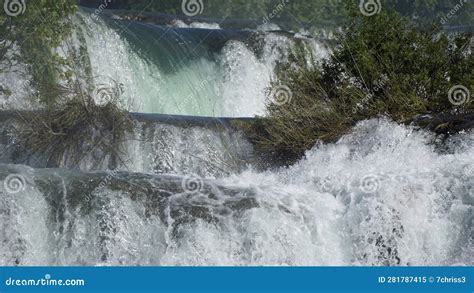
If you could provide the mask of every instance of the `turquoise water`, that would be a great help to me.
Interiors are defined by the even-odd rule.
[[[83,34],[91,64],[95,85],[106,84],[113,80],[123,85],[125,105],[132,111],[151,113],[174,114],[206,116],[249,117],[259,114],[263,114],[267,97],[266,92],[274,75],[274,69],[278,61],[285,60],[294,37],[287,34],[229,30],[218,29],[218,24],[195,24],[194,27],[173,27],[157,26],[107,18],[92,18],[84,12],[77,15],[77,33]],[[307,39],[308,47],[313,49],[317,56],[325,53],[314,40]]]

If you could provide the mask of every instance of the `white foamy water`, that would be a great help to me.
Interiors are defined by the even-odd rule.
[[[100,18],[90,18],[84,12],[77,15],[78,31],[82,31],[90,60],[94,84],[97,86],[110,84],[112,80],[123,85],[125,103],[130,110],[139,112],[223,117],[252,117],[257,114],[263,114],[267,95],[266,90],[270,85],[277,62],[285,60],[293,42],[291,38],[273,33],[268,33],[261,37],[263,46],[261,54],[257,54],[252,47],[241,40],[228,40],[218,52],[211,52],[202,46],[213,46],[212,41],[206,40],[208,34],[224,35],[218,26],[203,25],[198,23],[184,27],[202,29],[203,37],[196,37],[193,31],[186,32],[171,28],[146,26],[140,27],[126,23],[112,25]],[[167,65],[163,65],[137,46],[145,43],[152,44],[152,53],[166,59]],[[308,40],[308,46],[317,57],[325,56],[327,50],[320,46],[315,41]],[[148,35],[138,30],[148,28]],[[124,32],[132,36],[127,39]],[[182,30],[184,25],[178,25]]]
[[[184,22],[178,19],[175,19],[170,25],[170,26],[182,28],[192,28],[211,29],[221,29],[220,25],[217,23],[209,23],[197,22],[193,22],[189,24],[187,24]]]
[[[15,236],[19,241],[0,245],[3,264],[11,264],[150,265],[474,265],[474,136],[473,132],[460,134],[443,143],[432,144],[432,135],[382,119],[362,122],[348,135],[333,144],[315,146],[304,159],[289,168],[263,172],[249,170],[219,179],[193,179],[195,184],[184,184],[190,177],[168,177],[139,174],[111,174],[106,177],[60,170],[35,170],[17,166],[16,172],[50,183],[38,186],[33,183],[26,191],[17,193],[10,204],[1,210],[2,233]],[[119,180],[91,193],[90,189],[101,180],[112,181],[111,177]],[[31,205],[40,212],[34,213],[21,208],[23,201],[33,201],[38,203]],[[46,256],[43,247],[45,242],[49,248]],[[184,191],[194,186],[193,193]]]
[[[0,110],[8,110],[13,109],[30,110],[34,108],[38,108],[41,105],[31,97],[35,92],[31,85],[31,77],[25,64],[20,62],[12,62],[14,63],[9,65],[7,61],[0,65],[0,86],[5,91],[0,91]],[[14,44],[11,49],[6,52],[7,57],[6,60],[9,60],[8,56],[12,56],[14,53],[18,53],[18,47]]]
[[[80,68],[84,65],[75,65],[76,73],[80,72],[79,81],[87,87],[98,89],[118,85],[121,90],[123,107],[128,110],[136,112],[222,117],[251,117],[264,114],[268,90],[274,77],[274,71],[277,64],[286,60],[295,38],[279,33],[271,33],[259,32],[257,36],[248,31],[224,31],[216,24],[193,23],[189,25],[177,23],[175,27],[161,27],[118,20],[108,20],[82,11],[76,14],[73,21],[75,26],[72,36],[56,51],[65,58],[74,49],[81,59],[91,61],[86,62],[91,68]],[[24,65],[20,64],[0,75],[2,82],[11,92],[10,97],[0,93],[0,109],[25,109],[39,108],[38,104],[26,99],[35,92]],[[317,58],[324,58],[329,50],[312,39],[306,39],[307,46]],[[101,95],[96,94],[98,103],[103,103]]]
[[[252,145],[239,133],[228,128],[212,129],[205,127],[184,127],[155,123],[151,124],[141,123],[136,124],[133,138],[126,142],[126,163],[119,169],[135,172],[154,174],[192,174],[196,176],[212,178],[225,176],[243,169],[250,164],[253,151]]]

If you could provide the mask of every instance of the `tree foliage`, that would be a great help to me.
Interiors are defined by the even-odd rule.
[[[258,150],[265,154],[284,159],[298,158],[318,141],[332,141],[348,131],[358,121],[383,115],[399,122],[406,123],[421,115],[436,115],[442,113],[465,114],[474,112],[474,103],[468,95],[474,91],[474,55],[470,47],[472,35],[447,35],[438,31],[427,32],[418,30],[406,19],[395,13],[382,13],[376,16],[366,17],[349,7],[351,19],[337,38],[339,44],[328,59],[320,64],[308,57],[309,52],[303,47],[295,47],[289,61],[280,68],[277,79],[271,89],[287,87],[291,98],[282,103],[277,97],[271,96],[272,102],[268,104],[266,117],[258,120],[247,132],[254,141]],[[467,89],[464,96],[452,96],[452,90],[461,86]]]
[[[43,103],[47,105],[53,104],[56,98],[59,94],[59,90],[57,86],[57,81],[61,72],[60,67],[64,65],[66,60],[53,51],[58,47],[69,33],[71,29],[71,24],[69,16],[77,10],[77,2],[73,0],[36,0],[34,1],[28,1],[24,7],[24,12],[17,15],[8,15],[5,9],[2,10],[0,16],[0,34],[2,41],[0,47],[0,72],[12,70],[13,66],[18,63],[26,64],[32,77],[31,84],[38,91],[38,95]]]
[[[73,26],[71,16],[77,11],[77,0],[36,0],[25,2],[27,6],[19,8],[21,13],[8,13],[7,9],[2,10],[0,17],[1,55],[0,70],[4,72],[15,70],[17,62],[27,66],[29,86],[36,91],[32,97],[38,99],[43,108],[41,112],[18,112],[20,123],[15,129],[19,144],[37,155],[45,157],[50,161],[59,162],[68,153],[76,165],[87,155],[95,151],[101,151],[104,155],[108,154],[120,160],[119,151],[114,148],[114,143],[120,141],[131,128],[132,124],[127,112],[119,106],[121,89],[118,84],[109,88],[100,88],[95,92],[77,80],[80,76],[77,52],[72,48],[65,48],[64,53],[57,49],[65,45],[66,38],[70,36]],[[105,93],[107,99],[103,105],[97,105],[94,97],[100,92]],[[87,54],[79,54],[81,58],[86,58]],[[0,89],[6,90],[0,83]],[[24,99],[32,98],[25,95]]]

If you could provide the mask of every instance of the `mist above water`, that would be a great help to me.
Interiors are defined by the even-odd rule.
[[[434,145],[430,134],[381,119],[361,122],[352,133],[333,144],[315,146],[304,159],[291,167],[272,171],[257,172],[250,169],[230,175],[205,179],[190,176],[148,175],[141,173],[85,173],[1,165],[2,177],[12,173],[24,176],[27,188],[12,195],[2,188],[1,230],[9,240],[0,244],[1,265],[27,265],[473,265],[474,247],[474,137],[472,132],[455,135],[442,151]],[[108,183],[97,188],[104,180]]]
[[[71,154],[64,154],[53,169],[44,169],[44,160],[22,152],[11,132],[13,122],[0,116],[0,152],[0,239],[0,265],[474,265],[474,132],[463,132],[442,142],[429,133],[380,118],[361,122],[348,134],[335,143],[315,146],[300,161],[289,167],[263,170],[256,159],[252,146],[242,133],[217,119],[218,128],[191,122],[182,123],[162,120],[134,121],[133,129],[124,142],[115,142],[125,159],[122,165],[99,151],[90,153],[77,165],[71,165]],[[151,113],[208,116],[251,117],[264,112],[269,87],[278,63],[286,59],[296,38],[303,38],[316,58],[323,58],[328,52],[314,39],[288,33],[222,30],[218,24],[177,24],[167,27],[92,16],[80,11],[74,18],[76,29],[61,52],[74,48],[86,54],[89,61],[82,70],[89,75],[93,86],[98,87],[116,82],[123,91],[121,103],[130,111]],[[3,109],[36,109],[37,105],[26,106],[23,97],[33,92],[22,64],[16,70],[1,76],[12,89],[12,98],[2,100]]]

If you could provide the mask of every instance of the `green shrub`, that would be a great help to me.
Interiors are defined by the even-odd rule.
[[[383,115],[388,116],[399,122],[406,122],[421,114],[435,114],[443,112],[460,113],[468,113],[474,110],[472,100],[459,105],[451,103],[447,93],[456,85],[464,85],[471,93],[474,82],[474,56],[469,48],[472,35],[448,36],[438,31],[429,32],[417,31],[409,21],[393,13],[383,13],[370,17],[363,16],[354,10],[348,24],[338,36],[338,45],[328,59],[319,64],[314,60],[302,46],[295,47],[287,63],[278,70],[277,79],[272,85],[272,89],[285,85],[291,93],[291,99],[285,103],[277,102],[278,97],[271,97],[272,101],[267,105],[267,114],[251,126],[246,128],[246,132],[254,142],[257,150],[264,154],[285,161],[300,157],[319,140],[324,141],[331,141],[350,130],[351,126],[358,121]]]
[[[113,86],[98,88],[95,92],[95,96],[101,96],[104,102],[98,105],[92,95],[84,93],[79,89],[65,88],[62,94],[71,98],[63,103],[57,104],[55,108],[32,112],[20,112],[21,122],[18,132],[18,136],[22,145],[33,154],[45,157],[51,162],[59,162],[66,154],[75,165],[79,164],[82,159],[94,151],[100,151],[105,155],[109,155],[121,161],[121,153],[116,147],[124,138],[126,133],[132,131],[133,124],[128,112],[120,108],[120,95],[122,91],[119,84]]]
[[[72,26],[69,16],[77,11],[77,2],[73,0],[37,0],[24,2],[16,1],[8,1],[16,15],[7,15],[7,9],[1,9],[0,16],[0,39],[4,39],[0,47],[0,72],[12,70],[12,65],[19,63],[25,63],[32,78],[30,84],[37,90],[40,101],[46,106],[54,106],[59,95],[58,81],[63,73],[60,69],[65,64],[66,60],[55,53],[54,49],[61,45],[65,37],[70,33]]]
[[[0,15],[0,32],[2,39],[0,50],[0,72],[13,70],[12,66],[17,63],[25,64],[31,77],[29,85],[34,89],[33,95],[22,97],[26,100],[40,101],[41,109],[37,111],[25,112],[18,112],[21,122],[16,133],[22,146],[28,151],[44,157],[50,162],[60,162],[66,155],[73,164],[79,164],[82,159],[96,150],[120,160],[120,152],[116,147],[123,138],[126,132],[132,130],[132,122],[127,112],[120,107],[120,96],[122,89],[119,84],[98,88],[94,91],[90,78],[90,61],[83,47],[77,49],[69,45],[66,40],[71,34],[73,26],[72,16],[77,10],[77,0],[37,0],[25,2],[24,11],[15,15],[8,15],[4,9]],[[57,49],[63,45],[66,56],[58,55]],[[7,95],[9,90],[0,84],[0,92]],[[105,97],[100,105],[95,102]]]

